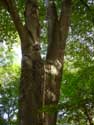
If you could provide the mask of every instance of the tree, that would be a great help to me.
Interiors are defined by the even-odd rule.
[[[18,12],[19,9],[17,5],[18,5],[19,0],[18,2],[14,0],[1,0],[0,2],[10,15],[13,22],[19,35],[21,43],[22,57],[21,76],[20,85],[19,106],[19,125],[55,125],[56,123],[57,112],[49,114],[48,112],[41,112],[40,110],[47,105],[47,106],[54,105],[58,104],[60,89],[60,85],[62,73],[62,69],[64,60],[64,51],[66,43],[67,35],[68,35],[69,23],[71,11],[71,0],[63,0],[61,9],[61,14],[59,15],[58,16],[56,6],[54,0],[50,0],[46,2],[47,8],[47,12],[48,32],[48,44],[47,55],[45,60],[42,59],[40,53],[40,32],[41,28],[39,22],[39,12],[38,7],[39,9],[38,1],[36,0],[25,0],[24,5],[25,13],[24,11],[25,21],[25,25],[24,25]]]
[[[3,124],[3,121],[5,125],[5,121],[7,125],[15,125],[17,124],[17,120],[18,104],[18,90],[19,76],[20,72],[18,71],[19,69],[20,68],[16,65],[15,64],[11,66],[10,63],[9,65],[5,65],[1,67],[0,68],[0,77],[1,75],[0,82],[0,116],[1,120],[0,118],[0,123]]]
[[[60,117],[58,121],[58,122],[62,124],[67,123],[65,124],[86,125],[86,124],[93,125],[94,123],[93,119],[94,109],[94,103],[93,99],[94,97],[93,90],[94,86],[93,88],[94,77],[93,79],[94,73],[94,63],[93,65],[94,57],[93,59],[94,51],[94,44],[92,44],[94,40],[94,35],[93,31],[94,25],[92,25],[92,22],[90,18],[87,19],[88,16],[86,16],[87,14],[85,10],[84,17],[87,20],[82,21],[81,18],[83,18],[83,16],[80,16],[80,19],[76,16],[78,15],[82,15],[84,9],[81,8],[82,4],[81,3],[79,11],[82,13],[78,13],[71,19],[75,18],[74,23],[72,21],[72,25],[78,24],[76,28],[72,31],[77,33],[73,33],[74,35],[71,34],[72,36],[67,43],[65,55],[65,60],[64,71],[61,89],[61,93],[60,106],[59,106],[62,112],[60,113],[63,113],[59,115]],[[90,8],[92,7],[90,6],[89,6]],[[89,32],[90,34],[90,35],[88,34]],[[88,23],[89,21],[89,25]],[[80,22],[80,26],[79,24]]]
[[[62,109],[61,120],[59,118],[59,122],[63,123],[61,124],[66,123],[84,125],[84,124],[88,125],[93,125],[94,123],[93,119],[94,109],[94,102],[93,100],[94,96],[93,91],[93,87],[94,77],[93,79],[94,71],[94,65],[90,64],[90,62],[89,61],[89,65],[92,65],[87,67],[87,65],[86,65],[82,68],[79,67],[79,70],[77,71],[75,66],[72,70],[65,70],[63,77],[62,85],[61,90],[62,92],[60,102],[60,109]],[[71,66],[74,64],[69,65]],[[78,62],[79,64],[79,61]]]

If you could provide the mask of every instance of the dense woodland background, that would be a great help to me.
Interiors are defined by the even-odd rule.
[[[94,1],[92,0],[73,0],[71,19],[71,24],[69,28],[69,33],[66,46],[64,60],[64,68],[61,87],[61,94],[60,98],[59,103],[57,106],[51,107],[46,107],[42,110],[49,111],[47,112],[52,113],[58,110],[58,114],[57,125],[93,125],[94,123]],[[18,35],[12,22],[8,12],[5,11],[5,9],[0,8],[0,125],[17,125],[18,102],[19,89],[20,73],[20,67],[19,56],[20,50],[19,53],[17,48],[21,47],[20,46],[20,41]],[[39,13],[40,23],[42,28],[41,35],[41,56],[45,59],[46,52],[47,48],[47,25],[45,16],[46,12],[45,6],[43,1],[41,0],[40,0],[39,5],[39,9],[40,15]],[[23,16],[24,10],[23,3],[24,5],[24,0],[17,0],[17,4],[20,14],[20,16],[24,25],[24,20]],[[56,0],[56,5],[58,12],[58,16],[60,13],[60,9],[61,5],[59,1],[60,0]]]

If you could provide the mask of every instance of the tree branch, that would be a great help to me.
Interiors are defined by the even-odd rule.
[[[48,47],[47,56],[47,60],[49,57],[49,59],[53,56],[50,54],[54,52],[54,49],[56,45],[55,42],[54,38],[55,40],[56,33],[58,29],[57,26],[58,22],[58,18],[57,13],[56,6],[54,2],[54,0],[49,0],[47,9],[47,13],[48,25]]]
[[[24,27],[18,13],[16,6],[15,0],[1,0],[1,3],[5,9],[7,9],[10,14],[13,21],[17,30],[19,35],[22,40],[23,38]]]
[[[38,60],[36,61],[40,60],[41,56],[40,55],[40,30],[39,17],[39,13],[37,0],[26,0],[25,3],[26,1],[25,6],[25,26],[27,30],[29,36],[29,40],[30,42],[29,47],[32,52],[31,58],[33,58],[31,59],[35,61]]]
[[[60,18],[58,20],[58,16],[57,18],[56,15],[54,14],[56,14],[54,9],[50,10],[48,18],[50,19],[48,19],[48,23],[49,27],[48,25],[49,32],[48,36],[49,40],[49,43],[47,56],[47,60],[53,60],[53,62],[57,61],[61,64],[63,64],[64,52],[66,41],[68,34],[69,24],[70,20],[71,8],[71,1],[73,0],[63,0],[62,5]],[[54,16],[52,16],[51,12],[52,14],[53,12]]]
[[[26,4],[24,5],[26,5],[25,10],[25,17],[26,27],[31,38],[33,43],[35,44],[36,42],[38,44],[39,43],[40,31],[39,16],[38,8],[37,1],[38,0],[26,0]]]
[[[68,33],[69,25],[70,21],[71,9],[71,1],[73,0],[63,0],[62,4],[62,8],[59,22],[60,26],[60,35],[63,49],[64,47],[65,49],[66,40]]]

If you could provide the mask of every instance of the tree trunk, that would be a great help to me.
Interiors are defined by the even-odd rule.
[[[52,65],[50,64],[46,64],[41,61],[42,60],[37,60],[37,62],[31,62],[31,65],[26,64],[26,63],[24,60],[22,63],[22,72],[21,79],[20,92],[20,96],[19,105],[20,103],[19,110],[20,111],[19,113],[20,125],[55,125],[56,123],[57,115],[57,111],[52,111],[54,112],[49,113],[50,108],[48,107],[52,106],[56,106],[58,104],[59,96],[60,84],[62,72],[61,72],[56,76],[50,73],[51,69],[50,69]],[[42,112],[42,109],[46,107],[47,105],[48,109],[47,112]],[[31,66],[32,64],[32,68]]]
[[[23,61],[22,68],[21,83],[20,87],[20,91],[19,110],[20,111],[19,114],[20,124],[18,125],[42,125],[42,119],[41,115],[40,110],[42,107],[42,94],[43,96],[42,92],[43,76],[42,70],[43,66],[41,62],[42,61],[35,62],[31,62],[32,67],[28,65]]]
[[[46,60],[44,61],[41,59],[39,51],[39,30],[38,9],[37,2],[26,0],[26,11],[25,9],[26,20],[27,38],[24,42],[22,40],[22,43],[26,43],[24,44],[26,45],[22,44],[22,63],[21,80],[20,89],[19,110],[19,118],[20,120],[19,125],[56,125],[57,113],[57,111],[56,111],[49,113],[50,107],[56,106],[58,104],[60,92],[60,84],[61,80],[63,63],[64,59],[64,52],[66,40],[68,34],[69,22],[71,6],[71,0],[64,0],[62,5],[62,9],[60,18],[58,21],[58,18],[54,1],[49,1],[48,6],[48,47]],[[46,105],[48,107],[48,111],[44,112],[45,111],[42,112],[43,107],[45,109]]]
[[[53,72],[48,73],[50,72],[46,72],[45,75],[45,82],[44,86],[45,84],[44,93],[44,101],[45,99],[44,105],[44,109],[46,105],[47,109],[47,112],[44,112],[44,124],[42,125],[56,125],[57,116],[57,112],[56,108],[59,100],[60,89],[60,85],[61,81],[62,71],[60,71],[58,75],[52,74],[51,73]],[[52,66],[51,64],[50,67]]]

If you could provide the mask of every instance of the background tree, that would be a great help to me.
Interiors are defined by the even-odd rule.
[[[10,47],[6,45],[6,44],[3,40],[2,43],[0,45],[0,124],[9,125],[15,125],[17,124],[17,120],[18,106],[18,88],[19,84],[20,68],[17,61],[15,63],[16,54],[13,49],[12,47],[10,50]]]

